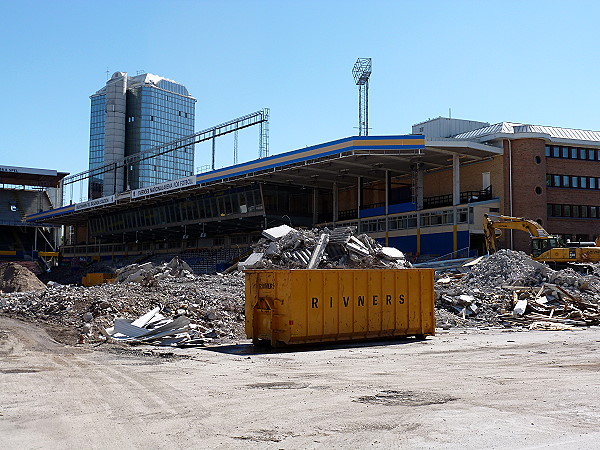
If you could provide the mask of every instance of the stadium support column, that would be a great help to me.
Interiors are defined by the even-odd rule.
[[[115,74],[111,80],[106,84],[106,111],[105,132],[104,155],[104,164],[116,163],[124,158],[125,154],[126,101],[127,81],[127,74]],[[115,169],[104,173],[103,191],[102,196],[114,195],[124,188],[124,169],[115,165]]]
[[[453,251],[457,253],[458,247],[457,222],[457,207],[460,203],[460,162],[458,154],[453,154],[453,175],[452,179],[453,191]]]
[[[423,209],[424,205],[424,175],[423,164],[419,162],[412,165],[411,169],[412,169],[413,198],[413,201],[416,205],[416,210],[418,211]]]
[[[363,178],[359,176],[358,178],[357,176],[357,218],[360,223],[360,213],[362,205],[363,200],[362,198]]]
[[[332,219],[334,226],[338,219],[339,200],[338,196],[339,196],[338,186],[337,182],[334,182],[332,192],[333,190],[333,215]]]
[[[319,215],[318,214],[318,187],[314,187],[313,190],[313,225],[317,223]]]
[[[389,207],[390,185],[390,171],[385,169],[385,243],[387,247],[389,244]]]
[[[453,154],[453,176],[452,180],[453,186],[453,205],[455,206],[460,204],[460,162],[458,154]]]

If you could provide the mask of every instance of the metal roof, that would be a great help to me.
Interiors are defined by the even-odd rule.
[[[340,189],[356,186],[359,177],[368,182],[385,180],[387,170],[394,176],[410,174],[415,163],[421,163],[425,170],[452,166],[452,155],[458,154],[463,162],[475,161],[502,153],[502,149],[481,143],[448,139],[426,141],[423,135],[396,135],[392,136],[355,136],[283,153],[203,173],[196,174],[196,184],[183,188],[132,199],[129,191],[119,194],[111,204],[82,209],[72,205],[27,216],[27,221],[43,221],[66,224],[84,221],[91,216],[105,213],[109,210],[125,209],[143,204],[158,203],[170,198],[202,194],[213,190],[244,186],[259,182],[331,189],[335,183]]]
[[[500,122],[492,125],[456,135],[453,139],[476,140],[481,137],[502,133],[514,133],[513,127],[520,124],[508,122]]]
[[[63,172],[59,172],[55,170],[30,168],[11,166],[0,166],[0,183],[3,184],[20,185],[46,187],[58,187],[60,182],[69,173]]]
[[[564,140],[572,140],[583,141],[600,142],[600,131],[584,130],[547,126],[536,125],[507,122],[502,122],[454,136],[455,139],[480,141],[486,138],[492,138],[498,134],[513,134],[524,133],[547,134],[551,139]]]

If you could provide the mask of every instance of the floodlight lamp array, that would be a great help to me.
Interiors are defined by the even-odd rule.
[[[355,80],[355,84],[360,86],[366,84],[368,81],[372,71],[372,65],[371,58],[358,58],[353,68],[352,72]]]

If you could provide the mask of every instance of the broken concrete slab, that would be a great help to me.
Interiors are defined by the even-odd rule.
[[[262,266],[261,262],[263,258],[264,254],[262,251],[257,253],[251,253],[245,260],[238,263],[238,269],[241,270],[257,268],[261,268]]]
[[[294,230],[293,228],[289,226],[284,224],[279,226],[263,230],[262,235],[268,239],[272,240],[276,240],[281,238],[285,236]]]
[[[323,255],[325,251],[326,246],[329,241],[329,234],[323,233],[320,237],[318,242],[314,249],[309,262],[308,261],[307,269],[313,269],[317,267],[320,262]]]
[[[397,249],[393,247],[381,247],[379,250],[379,254],[384,257],[388,259],[395,260],[405,259],[405,257],[404,253]]]

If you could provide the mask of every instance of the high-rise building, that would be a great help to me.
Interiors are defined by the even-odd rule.
[[[89,166],[90,170],[108,164],[121,161],[126,157],[155,147],[194,133],[195,105],[196,99],[191,96],[185,86],[168,79],[148,73],[130,77],[125,72],[115,72],[103,88],[91,96],[90,145]],[[165,154],[131,165],[126,168],[120,167],[94,176],[90,179],[89,198],[95,198],[110,195],[129,189],[136,189],[187,176],[193,175],[194,146],[190,145]]]

